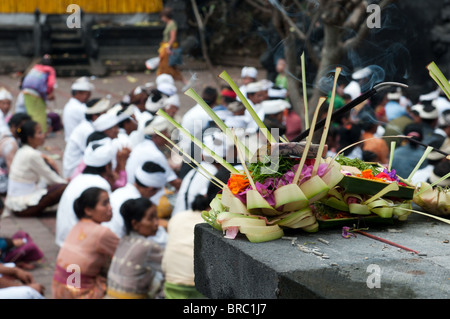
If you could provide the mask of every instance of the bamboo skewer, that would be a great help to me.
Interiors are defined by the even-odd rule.
[[[336,92],[337,82],[339,75],[342,70],[343,69],[339,67],[337,68],[336,68],[334,81],[332,93],[328,111],[325,124],[324,125],[324,131],[322,135],[315,163],[314,164],[311,176],[315,176],[317,173],[325,143],[327,138],[329,127],[331,122],[332,112],[334,105],[335,96]]]
[[[408,248],[393,242],[382,238],[368,233],[357,229],[352,230],[352,231],[363,235],[370,238],[377,240],[390,245],[400,248],[404,250],[412,252],[416,254],[419,254],[419,252],[415,250]]]
[[[335,119],[335,118],[340,116],[351,110],[351,109],[365,101],[377,93],[382,89],[386,87],[393,86],[398,86],[407,88],[408,86],[404,84],[395,82],[384,82],[376,85],[369,91],[361,95],[344,106],[340,108],[333,112],[331,119]],[[291,142],[299,142],[305,138],[309,133],[309,129],[307,129],[301,133],[295,138]],[[323,119],[316,124],[316,130],[322,128],[325,123],[325,119]]]
[[[326,100],[325,96],[321,98],[319,98],[318,104],[315,111],[311,125],[311,129],[307,139],[303,153],[292,183],[297,184],[300,177],[300,175],[307,157],[312,140],[314,129],[319,112],[320,109],[322,105]]]
[[[307,130],[309,127],[309,120],[307,95],[306,86],[306,79],[305,62],[304,51],[301,56],[301,60],[302,76],[303,96],[304,100],[305,118],[305,124]]]

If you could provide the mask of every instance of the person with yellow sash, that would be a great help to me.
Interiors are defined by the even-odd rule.
[[[181,49],[177,41],[177,36],[178,26],[176,22],[173,18],[173,14],[172,9],[167,7],[162,10],[160,14],[161,20],[166,25],[163,31],[163,35],[161,44],[158,51],[160,60],[158,69],[157,70],[157,76],[161,74],[170,74],[177,81],[182,81],[185,85],[188,83],[178,68],[178,65],[182,64]]]

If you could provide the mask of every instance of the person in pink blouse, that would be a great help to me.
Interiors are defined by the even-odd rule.
[[[52,298],[57,299],[103,299],[106,293],[106,278],[110,263],[120,240],[109,228],[105,227],[100,223],[108,221],[112,218],[112,211],[107,190],[97,187],[90,187],[84,191],[74,203],[74,209],[79,221],[71,230],[65,240],[58,254],[52,284]]]

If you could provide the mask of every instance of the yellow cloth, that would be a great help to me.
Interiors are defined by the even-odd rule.
[[[163,74],[171,74],[175,81],[182,81],[183,77],[180,70],[169,65],[169,55],[167,52],[168,43],[164,42],[162,42],[158,51],[160,59],[159,66],[156,74],[158,75]],[[174,49],[178,47],[178,43],[174,43],[171,48]]]
[[[24,99],[26,110],[32,119],[40,124],[44,133],[48,132],[47,131],[47,110],[46,102],[40,97],[35,95],[29,94],[24,94]]]
[[[119,291],[109,288],[107,288],[107,293],[105,297],[105,299],[146,299],[149,297],[145,294],[140,294],[130,293]]]
[[[162,261],[162,267],[165,278],[166,281],[174,284],[188,286],[194,286],[194,229],[195,225],[204,222],[201,216],[201,212],[189,210],[177,213],[170,218],[168,225],[168,240]]]

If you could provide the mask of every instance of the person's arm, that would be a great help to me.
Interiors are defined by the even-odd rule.
[[[0,264],[0,274],[14,278],[25,284],[29,284],[34,282],[34,279],[31,273],[28,272],[17,267],[9,267],[5,266],[2,264]]]
[[[0,278],[0,288],[27,286],[34,289],[42,295],[44,295],[45,287],[41,284],[34,281],[32,274],[28,272],[17,267],[7,267],[0,263],[0,274],[11,277],[17,280],[13,280],[3,277]]]
[[[178,178],[177,178],[174,180],[169,182],[172,186],[176,188],[177,192],[179,190],[182,182],[182,179]]]
[[[47,86],[47,94],[51,96],[53,95],[54,88],[56,83],[56,72],[54,68],[50,66],[47,66],[46,71],[48,73]]]
[[[117,152],[116,157],[116,161],[117,163],[116,168],[114,174],[114,178],[113,189],[116,189],[120,187],[125,186],[127,182],[126,165],[127,160],[131,152],[131,148],[124,147]]]
[[[18,146],[16,142],[12,140],[8,141],[7,141],[5,145],[2,149],[2,154],[5,159],[5,160],[8,170],[10,170],[11,164],[14,157],[18,149]]]
[[[34,164],[32,166],[35,171],[38,174],[43,178],[44,178],[47,183],[51,185],[54,184],[62,183],[66,183],[67,181],[62,177],[48,165],[42,155],[44,155],[38,151],[40,153],[36,154],[32,154],[35,155],[30,157],[30,161]]]
[[[172,23],[171,29],[169,33],[169,36],[168,47],[166,48],[169,53],[170,53],[173,45],[176,41],[177,37],[177,28],[175,23],[174,22],[170,22]]]

